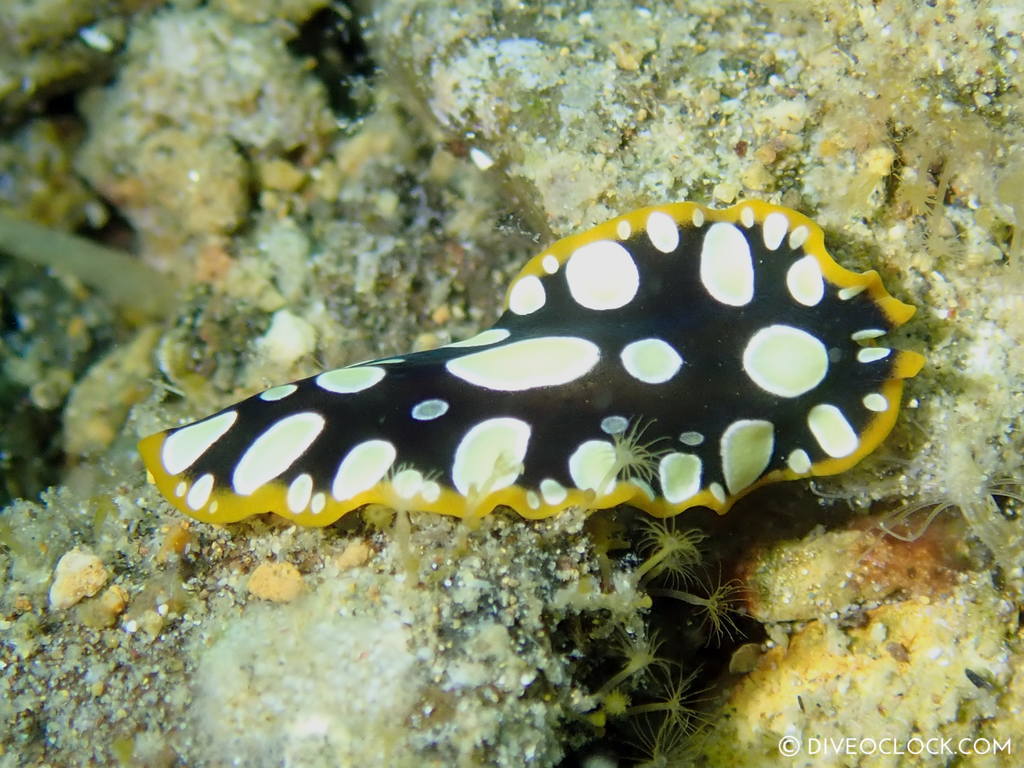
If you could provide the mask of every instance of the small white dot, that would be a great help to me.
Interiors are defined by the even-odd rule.
[[[886,331],[882,329],[869,328],[857,331],[851,334],[850,338],[854,341],[863,341],[878,338],[885,335]]]
[[[179,481],[175,489],[175,495],[179,497],[184,497],[188,489],[188,484],[183,481]]]
[[[528,315],[542,308],[546,301],[546,292],[542,282],[536,275],[528,275],[518,280],[513,284],[509,296],[509,310],[518,315]]]
[[[809,235],[809,231],[806,225],[799,225],[790,233],[789,240],[789,247],[794,250],[801,247],[806,241]]]
[[[703,211],[699,208],[695,208],[691,215],[691,219],[692,223],[695,227],[699,228],[703,226],[705,220],[705,216]]]
[[[623,219],[618,222],[616,226],[616,233],[619,240],[627,240],[630,236],[632,232],[631,226],[628,220]]]
[[[403,499],[411,499],[421,492],[424,484],[424,479],[422,474],[417,470],[409,468],[398,472],[392,479],[392,486],[396,494]]]
[[[866,285],[857,285],[855,286],[847,287],[840,289],[837,293],[838,299],[845,301],[852,299],[861,293],[866,289]]]
[[[549,274],[554,274],[558,271],[559,263],[558,258],[551,254],[547,254],[542,259],[542,268]]]
[[[648,217],[646,223],[646,231],[651,244],[659,251],[666,254],[674,252],[678,247],[680,240],[679,230],[674,218],[661,211],[653,211]]]
[[[449,409],[449,404],[444,400],[435,398],[422,401],[416,404],[411,410],[411,418],[421,421],[428,421],[438,418],[446,413]]]
[[[614,415],[603,418],[600,425],[603,432],[610,435],[623,434],[628,427],[628,421],[625,417]]]
[[[693,447],[700,445],[704,442],[705,438],[702,433],[695,431],[687,431],[680,434],[679,439],[682,444]]]
[[[326,495],[322,492],[318,492],[313,497],[311,503],[311,512],[315,515],[320,514],[324,509],[326,505]]]
[[[788,232],[789,221],[786,215],[778,211],[774,211],[766,216],[765,220],[762,226],[762,235],[765,246],[768,250],[774,251],[778,248]]]
[[[294,384],[286,384],[267,389],[259,395],[259,398],[265,401],[277,401],[289,396],[296,391],[298,387]]]
[[[878,361],[887,358],[891,352],[891,349],[882,347],[865,347],[857,351],[857,358],[858,362],[866,364]]]
[[[430,503],[436,502],[440,498],[441,492],[440,486],[437,482],[431,481],[426,481],[423,485],[421,492],[421,494],[426,501]]]
[[[208,501],[214,485],[214,478],[212,474],[206,473],[198,479],[189,491],[185,501],[191,510],[198,510],[205,506]]]
[[[725,491],[721,484],[717,482],[710,483],[709,489],[715,499],[720,503],[724,503],[726,499]]]
[[[809,472],[812,465],[808,454],[802,449],[795,449],[788,454],[787,463],[790,470],[797,474],[803,475]]]
[[[742,208],[740,214],[740,220],[743,225],[744,226],[749,229],[755,224],[755,214],[752,208],[747,206]]]
[[[566,499],[568,495],[567,489],[560,483],[550,478],[542,480],[539,487],[545,501],[551,505],[557,505]]]
[[[296,514],[300,513],[306,509],[310,502],[313,490],[313,481],[311,475],[307,473],[302,473],[293,480],[289,486],[286,496],[286,501],[289,511]]]
[[[863,405],[869,410],[876,412],[885,412],[889,406],[887,399],[881,393],[868,393],[862,400]]]

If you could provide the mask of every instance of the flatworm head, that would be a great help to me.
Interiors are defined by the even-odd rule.
[[[157,487],[178,509],[203,521],[230,522],[269,510],[304,525],[327,525],[354,508],[370,503],[474,518],[505,504],[527,518],[544,518],[572,506],[599,509],[627,503],[663,517],[697,505],[724,512],[738,499],[765,483],[842,472],[876,448],[896,422],[904,380],[921,370],[921,355],[880,346],[881,337],[910,318],[915,309],[889,296],[876,272],[854,273],[838,265],[826,252],[821,229],[798,212],[753,200],[719,211],[688,202],[641,209],[554,244],[527,263],[508,289],[504,312],[493,327],[472,338],[436,349],[362,363],[272,388],[198,422],[148,436],[139,449]]]

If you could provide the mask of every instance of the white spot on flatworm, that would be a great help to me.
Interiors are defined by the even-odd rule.
[[[569,290],[576,302],[587,309],[598,310],[618,309],[631,301],[639,288],[639,272],[628,250],[618,243],[610,240],[602,240],[586,244],[576,249],[567,262],[565,272]]]
[[[195,483],[189,491],[186,500],[187,505],[193,510],[198,510],[205,506],[208,501],[214,485],[214,478],[212,474],[206,473],[201,476]]]
[[[265,401],[277,401],[289,396],[296,391],[298,387],[294,384],[284,384],[267,389],[259,395],[259,398]]]
[[[744,420],[734,421],[723,433],[720,444],[723,474],[730,493],[738,493],[756,481],[767,467],[774,449],[774,428],[771,422],[763,420]]]
[[[653,211],[648,217],[646,223],[646,231],[651,244],[659,251],[663,253],[672,253],[679,246],[680,238],[678,226],[671,216],[661,211]]]
[[[589,440],[580,444],[569,459],[569,467],[570,475],[577,488],[584,490],[594,490],[600,496],[611,492],[615,486],[615,477],[612,471],[616,462],[614,446],[610,442],[598,440]],[[599,488],[603,482],[603,488]]]
[[[787,459],[787,464],[790,470],[798,474],[805,474],[809,472],[811,468],[811,463],[810,458],[804,449],[796,449],[791,451]]]
[[[702,433],[695,431],[687,431],[680,434],[679,439],[681,443],[692,447],[700,445],[704,442],[705,438]]]
[[[762,235],[765,246],[768,250],[774,251],[778,248],[788,232],[789,224],[788,216],[780,212],[776,211],[767,215],[762,225]]]
[[[171,475],[176,475],[189,467],[232,427],[238,416],[237,410],[227,411],[191,425],[181,428],[168,436],[162,445],[161,458],[164,469]]]
[[[663,495],[668,502],[673,504],[680,503],[694,496],[700,489],[702,462],[697,455],[673,452],[663,456],[659,464],[659,479]]]
[[[235,468],[232,479],[232,487],[238,495],[249,495],[281,474],[302,455],[321,433],[325,425],[325,418],[316,412],[300,412],[281,419],[268,428],[253,441],[242,456]]]
[[[691,215],[691,219],[692,223],[695,227],[699,228],[703,226],[705,219],[704,211],[699,208],[695,208]]]
[[[828,352],[820,340],[803,330],[782,324],[765,327],[759,330],[751,337],[743,352],[743,368],[750,379],[762,389],[778,396],[792,398],[811,390],[822,381],[828,371]]]
[[[834,458],[841,458],[852,454],[857,448],[859,444],[859,439],[856,433],[840,409],[832,404],[819,404],[810,409],[807,419],[808,425],[819,445],[825,453]]]
[[[332,496],[339,501],[350,499],[371,488],[381,480],[393,464],[397,454],[396,448],[390,441],[379,439],[370,439],[362,442],[354,446],[341,461],[332,484]]]
[[[805,225],[798,225],[792,232],[789,237],[789,247],[794,250],[801,247],[806,241],[809,235],[809,228]]]
[[[787,288],[794,300],[805,306],[816,306],[824,296],[824,281],[820,266],[813,256],[807,255],[793,263],[787,272],[786,279]]]
[[[511,485],[520,474],[531,434],[531,428],[524,420],[508,417],[497,417],[480,422],[467,431],[456,449],[452,467],[452,476],[455,487],[462,495],[468,497],[475,493],[484,495]]]
[[[407,499],[411,499],[418,494],[422,490],[424,483],[423,475],[417,470],[409,468],[398,472],[392,479],[392,486],[395,492],[400,498]]]
[[[335,369],[321,374],[315,379],[317,385],[327,391],[340,394],[349,394],[366,390],[381,381],[385,375],[385,369],[374,366],[361,366]]]
[[[878,338],[885,335],[886,331],[882,329],[872,328],[868,328],[866,329],[858,330],[850,335],[851,340],[856,341],[863,341]]]
[[[632,232],[632,228],[628,220],[623,219],[618,222],[616,226],[616,235],[621,240],[625,240],[629,238]]]
[[[628,421],[625,417],[614,415],[603,418],[600,425],[602,431],[610,435],[622,434],[628,427]]]
[[[546,503],[553,505],[559,504],[566,499],[568,495],[568,491],[562,484],[555,480],[550,478],[543,479],[539,486],[542,495]]]
[[[310,504],[311,512],[315,515],[320,514],[324,509],[326,505],[326,494],[322,492],[318,492],[313,496]]]
[[[522,391],[534,388],[566,384],[588,373],[597,363],[600,357],[600,350],[595,344],[582,338],[565,336],[531,338],[448,360],[445,367],[453,375],[474,385],[497,391]]]
[[[435,419],[445,414],[449,409],[449,405],[447,401],[435,398],[422,401],[416,404],[411,410],[411,415],[413,419],[421,421],[427,421]]]
[[[682,365],[682,359],[673,347],[661,339],[649,338],[633,342],[624,347],[620,354],[621,362],[628,373],[637,380],[650,384],[659,384],[667,381],[676,375]]]
[[[491,328],[467,339],[445,345],[443,348],[458,348],[482,346],[496,343],[505,340],[510,336],[510,332],[506,329],[498,328]]]
[[[509,310],[518,315],[525,315],[533,313],[544,306],[546,299],[546,293],[542,282],[536,275],[528,275],[518,280],[513,284],[509,297]]]
[[[434,481],[425,481],[421,490],[421,494],[426,501],[431,503],[435,502],[440,498],[441,492],[440,485]]]
[[[720,303],[730,306],[744,306],[752,300],[754,291],[754,271],[749,245],[742,231],[731,223],[717,222],[710,227],[705,235],[701,251],[700,278],[706,290]]]
[[[845,301],[850,300],[866,290],[867,285],[857,285],[841,288],[837,293],[838,299]]]
[[[755,222],[755,214],[752,208],[747,205],[740,210],[740,220],[744,227],[751,228]]]
[[[559,263],[558,258],[551,254],[548,254],[542,257],[542,266],[546,273],[550,274],[554,274],[558,271]]]
[[[881,393],[869,393],[863,397],[862,402],[865,408],[874,412],[885,412],[888,408],[888,401]]]
[[[882,347],[865,347],[857,351],[857,360],[861,363],[872,363],[886,358],[891,353],[891,349]]]
[[[286,501],[289,511],[296,514],[304,511],[309,504],[311,499],[313,488],[313,481],[311,475],[307,473],[302,473],[295,478],[289,486],[286,497]]]
[[[720,503],[724,503],[726,499],[725,491],[719,482],[714,482],[709,485],[709,490],[715,499]]]

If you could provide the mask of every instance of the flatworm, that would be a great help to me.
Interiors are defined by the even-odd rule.
[[[889,296],[876,272],[854,273],[838,265],[826,252],[821,228],[795,211],[756,200],[719,210],[682,202],[641,209],[554,244],[527,263],[508,289],[503,313],[494,326],[472,338],[431,350],[360,363],[266,390],[202,420],[149,436],[138,446],[152,480],[175,507],[202,521],[232,522],[257,513],[274,512],[304,525],[325,525],[367,503],[475,518],[505,504],[526,518],[545,518],[574,505],[594,510],[626,503],[663,517],[700,505],[724,513],[738,499],[766,483],[843,472],[875,449],[894,426],[905,379],[918,373],[925,358],[879,345],[879,338],[909,320],[915,309]]]

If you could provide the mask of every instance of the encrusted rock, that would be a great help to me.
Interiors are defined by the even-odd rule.
[[[50,607],[57,610],[67,609],[86,597],[90,597],[97,593],[107,581],[110,574],[99,557],[86,550],[74,548],[62,556],[56,567],[54,578],[49,594]]]

